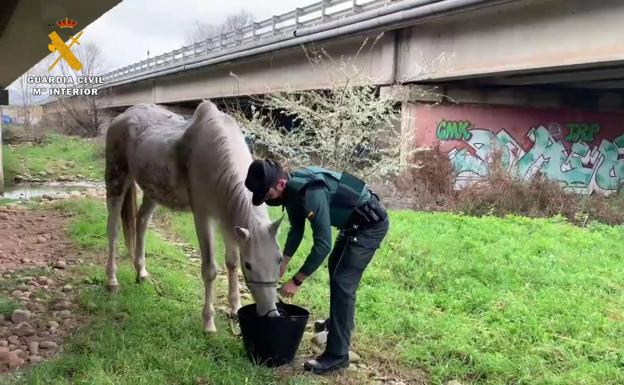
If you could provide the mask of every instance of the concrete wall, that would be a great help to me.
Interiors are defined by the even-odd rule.
[[[488,163],[498,148],[501,152],[503,165],[508,172],[523,180],[530,180],[541,175],[560,182],[568,190],[580,193],[602,192],[607,193],[616,191],[624,182],[624,159],[619,159],[619,154],[624,153],[624,132],[622,128],[624,113],[601,113],[565,108],[538,108],[503,106],[449,105],[433,106],[406,102],[403,107],[403,129],[415,133],[417,146],[430,146],[439,141],[441,150],[447,153],[458,175],[456,182],[459,187],[482,179],[488,173]]]
[[[440,18],[430,22],[404,29],[401,33],[397,77],[399,82],[464,78],[492,74],[507,74],[539,69],[569,68],[620,63],[624,60],[624,25],[621,21],[624,14],[624,2],[617,0],[588,1],[584,0],[524,0],[504,6],[478,10]]]
[[[357,73],[357,80],[368,79],[379,84],[392,84],[394,80],[395,56],[393,32],[387,32],[373,46],[372,42],[379,34],[369,36],[367,45],[357,54],[368,36],[359,36],[324,43],[316,47],[307,45],[308,57],[302,46],[268,55],[212,66],[199,70],[183,72],[177,74],[131,84],[124,86],[115,87],[109,99],[102,104],[114,107],[127,106],[142,102],[167,103],[215,98],[260,94],[277,91],[327,88],[330,84],[344,82],[347,77]],[[313,65],[315,53],[321,46],[332,58]],[[349,63],[346,71],[339,68],[344,63]]]

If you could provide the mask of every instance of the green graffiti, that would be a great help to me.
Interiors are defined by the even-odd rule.
[[[588,143],[594,141],[594,137],[600,130],[600,125],[596,123],[591,124],[581,123],[568,123],[567,126],[569,133],[564,140],[574,143],[581,141]]]
[[[442,120],[438,125],[436,131],[436,135],[437,139],[442,141],[455,140],[462,140],[466,141],[470,139],[472,135],[468,131],[472,124],[468,121],[450,121]]]
[[[527,137],[531,143],[525,151],[504,129],[496,133],[488,130],[474,129],[470,131],[471,137],[466,143],[473,149],[469,151],[465,148],[452,148],[448,155],[457,173],[456,186],[462,187],[480,180],[488,175],[489,165],[495,151],[502,151],[502,164],[506,171],[520,180],[529,181],[540,175],[559,182],[566,190],[586,194],[594,192],[612,193],[624,186],[624,159],[620,159],[620,154],[624,154],[624,134],[610,141],[603,138],[600,144],[588,144],[584,139],[583,133],[576,132],[578,141],[573,143],[569,152],[564,146],[562,140],[555,139],[543,125],[529,130]],[[592,138],[598,130],[590,128]]]

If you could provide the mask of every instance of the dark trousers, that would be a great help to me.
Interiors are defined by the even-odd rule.
[[[328,261],[330,280],[330,316],[328,322],[329,331],[326,349],[328,353],[342,356],[347,355],[350,347],[351,334],[354,326],[354,319],[356,294],[362,275],[372,258],[375,252],[379,247],[389,228],[389,222],[387,218],[381,222],[371,227],[355,232],[340,231],[337,237]]]

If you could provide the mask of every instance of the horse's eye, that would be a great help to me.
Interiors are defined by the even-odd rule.
[[[251,264],[249,262],[245,262],[244,267],[249,270],[252,270]]]

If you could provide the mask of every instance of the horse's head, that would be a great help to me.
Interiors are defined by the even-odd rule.
[[[279,266],[283,257],[276,238],[282,218],[272,223],[265,224],[253,222],[249,229],[238,227],[234,228],[240,241],[241,268],[247,284],[256,303],[258,315],[278,315],[276,310],[277,288],[279,277]]]

